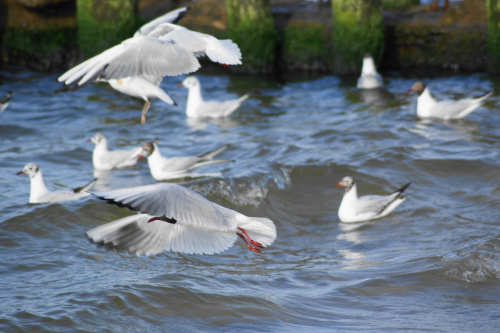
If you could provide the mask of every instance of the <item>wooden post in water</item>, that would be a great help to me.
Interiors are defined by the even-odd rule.
[[[76,0],[77,12],[78,45],[80,50],[87,57],[91,57],[116,44],[132,36],[136,28],[137,0]]]
[[[488,34],[487,38],[489,54],[489,71],[495,73],[500,73],[500,0],[486,0],[487,21],[488,29]]]
[[[242,53],[242,58],[243,66],[235,70],[241,70],[246,72],[259,73],[271,72],[274,68],[276,43],[278,39],[278,34],[275,29],[272,15],[270,9],[270,0],[225,0],[229,33],[232,40],[237,43]]]
[[[360,71],[362,62],[364,52],[371,52],[375,59],[379,59],[383,48],[384,38],[384,27],[382,19],[381,0],[331,0],[333,14],[332,23],[333,27],[332,38],[334,62],[333,64],[334,72],[341,74],[356,73]]]

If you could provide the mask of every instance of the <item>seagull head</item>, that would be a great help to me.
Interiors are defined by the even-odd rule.
[[[106,139],[104,135],[100,133],[96,133],[92,138],[87,140],[87,142],[92,142],[97,145],[98,144],[102,142],[105,142]]]
[[[144,157],[148,157],[154,152],[155,148],[154,142],[153,141],[151,142],[147,142],[142,145],[142,150],[137,159],[137,161]]]
[[[25,165],[22,171],[17,172],[16,175],[25,174],[27,174],[30,178],[34,178],[39,171],[40,170],[38,165],[34,163],[29,163]]]
[[[421,95],[424,90],[425,90],[426,86],[422,81],[418,81],[413,84],[411,88],[406,91],[407,93],[410,92],[414,91],[415,92],[419,95]]]
[[[192,76],[188,76],[178,85],[183,86],[188,89],[199,86],[199,81],[196,77]]]
[[[352,177],[348,176],[345,176],[340,182],[335,185],[337,187],[345,187],[346,191],[346,192],[350,190],[354,185],[354,181]]]

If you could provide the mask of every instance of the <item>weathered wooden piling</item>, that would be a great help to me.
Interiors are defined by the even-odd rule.
[[[500,0],[486,0],[487,21],[488,31],[487,39],[489,58],[489,71],[495,73],[500,73]]]
[[[385,9],[407,9],[413,6],[415,6],[419,5],[420,1],[421,0],[381,0],[382,7]]]
[[[270,0],[225,0],[227,15],[228,28],[230,37],[234,42],[238,44],[243,56],[243,65],[234,70],[255,73],[263,73],[272,72],[275,66],[276,44],[278,40],[278,34],[275,29],[270,9]]]
[[[78,40],[79,49],[85,56],[90,57],[132,36],[136,27],[137,5],[138,0],[77,0],[77,18]]]
[[[381,4],[381,0],[336,0],[331,2],[332,6],[332,22],[333,28],[332,35],[334,71],[340,74],[346,74],[359,72],[362,64],[362,60],[364,52],[371,52],[377,60],[380,58],[383,47],[384,39],[384,27],[382,17]]]

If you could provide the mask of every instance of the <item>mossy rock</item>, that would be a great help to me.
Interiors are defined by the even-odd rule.
[[[283,55],[284,65],[287,70],[322,71],[332,71],[332,65],[331,34],[329,27],[320,24],[298,21],[300,22],[292,22],[284,29],[282,42],[283,44]]]
[[[42,30],[22,30],[14,28],[8,28],[4,32],[2,50],[3,61],[6,63],[13,63],[42,71],[52,71],[67,67],[69,63],[76,63],[78,56],[76,41],[77,34],[75,29]]]
[[[402,68],[409,68],[413,67],[428,68],[451,69],[455,71],[463,70],[468,71],[483,70],[486,66],[488,59],[487,44],[486,40],[487,36],[487,29],[486,25],[456,26],[444,26],[440,27],[433,25],[419,24],[417,25],[404,25],[396,27],[395,31],[396,45],[399,58],[399,66]]]

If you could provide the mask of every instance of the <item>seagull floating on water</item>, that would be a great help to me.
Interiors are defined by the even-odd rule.
[[[369,53],[365,53],[363,60],[362,71],[357,83],[357,88],[362,89],[372,89],[381,88],[383,85],[382,76],[377,72],[375,64],[372,55]]]
[[[44,182],[41,170],[37,164],[33,163],[29,163],[24,166],[23,170],[18,172],[17,175],[26,174],[30,177],[30,192],[29,203],[38,203],[59,202],[72,200],[76,200],[89,195],[86,191],[87,191],[96,183],[97,179],[92,180],[91,182],[84,186],[69,190],[51,191],[47,189]]]
[[[96,197],[109,203],[142,213],[137,215],[130,216],[99,226],[87,232],[87,236],[94,242],[119,252],[124,252],[137,255],[152,255],[165,251],[169,251],[193,254],[215,254],[228,249],[234,244],[238,237],[242,239],[250,250],[257,253],[262,253],[260,249],[272,244],[276,237],[276,229],[274,224],[269,218],[248,217],[238,212],[221,206],[208,200],[199,194],[180,185],[166,183],[91,193]]]
[[[113,88],[130,95],[143,98],[146,102],[141,114],[141,123],[144,125],[149,104],[148,98],[155,97],[160,98],[171,105],[176,103],[158,86],[164,76],[174,76],[193,72],[201,68],[197,56],[207,55],[210,60],[226,65],[241,65],[241,53],[237,45],[230,40],[220,40],[210,35],[192,31],[173,23],[188,9],[181,8],[164,15],[150,22],[139,29],[134,36],[80,64],[60,76],[57,80],[67,85],[75,84],[81,86],[94,79],[110,82]]]
[[[433,98],[428,87],[423,82],[419,81],[412,85],[412,86],[407,92],[413,91],[418,94],[417,107],[417,115],[421,118],[430,118],[447,120],[454,119],[461,119],[467,116],[484,103],[485,100],[491,96],[494,92],[490,92],[479,98],[475,99],[471,98],[454,101],[453,100],[437,101]]]
[[[109,151],[107,147],[107,139],[102,133],[96,133],[92,138],[87,140],[92,142],[96,145],[93,151],[92,159],[94,168],[98,170],[111,170],[119,168],[123,168],[132,166],[136,164],[142,151],[142,147],[138,147],[128,150],[117,150]]]
[[[342,222],[348,223],[365,221],[385,217],[395,209],[399,205],[407,198],[401,194],[411,183],[409,182],[396,191],[391,194],[386,196],[374,195],[363,196],[358,198],[356,185],[352,177],[346,176],[337,184],[335,186],[340,186],[345,187],[345,192],[338,212],[339,218]]]
[[[6,96],[2,99],[0,101],[0,113],[1,113],[7,108],[9,100],[10,100],[12,96],[12,92],[9,91]]]
[[[230,145],[225,145],[212,151],[192,157],[180,157],[166,158],[162,156],[158,147],[155,142],[146,142],[142,147],[142,151],[138,159],[142,158],[144,156],[148,156],[148,163],[151,174],[155,180],[165,180],[184,177],[192,175],[188,171],[202,166],[232,162],[232,160],[213,160],[213,158],[227,148]]]
[[[194,76],[188,76],[178,85],[181,85],[188,89],[188,96],[186,110],[187,117],[192,118],[212,118],[227,117],[237,109],[238,109],[241,104],[251,96],[246,94],[237,99],[222,101],[211,100],[206,102],[202,97],[200,81]]]

